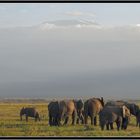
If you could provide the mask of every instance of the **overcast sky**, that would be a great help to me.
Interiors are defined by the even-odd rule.
[[[109,99],[124,98],[138,99],[140,90],[140,21],[139,15],[140,11],[140,4],[102,4],[82,4],[78,3],[72,4],[46,4],[10,4],[0,4],[0,83],[0,98],[54,98],[61,97],[65,98],[69,97],[73,98],[98,97],[102,96]]]
[[[120,25],[135,24],[139,24],[140,22],[139,16],[140,10],[139,5],[140,7],[140,4],[136,3],[88,3],[67,3],[69,4],[63,3],[55,3],[57,4],[45,3],[41,4],[37,3],[25,3],[19,4],[21,3],[13,4],[7,4],[1,3],[0,6],[0,19],[1,17],[0,23],[0,27],[19,26],[24,26],[40,24],[41,23],[48,20],[65,19],[75,18],[76,19],[90,19],[95,20],[101,24],[104,25]]]

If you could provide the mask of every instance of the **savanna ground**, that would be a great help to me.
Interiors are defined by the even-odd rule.
[[[106,130],[102,131],[101,130],[99,126],[99,124],[95,127],[90,125],[90,121],[89,124],[89,125],[85,127],[84,125],[77,125],[73,126],[70,124],[66,126],[56,127],[57,126],[51,127],[49,126],[48,121],[48,117],[47,102],[21,102],[11,102],[13,101],[7,102],[1,102],[0,100],[0,136],[140,136],[140,130],[137,126],[136,128],[136,122],[134,117],[132,115],[131,118],[130,123],[127,130],[122,130],[118,131],[117,132],[116,127],[114,124],[115,130],[109,131]],[[26,107],[36,107],[41,117],[41,121],[39,122],[35,122],[33,118],[29,118],[29,121],[27,122],[26,123],[24,115],[23,117],[23,121],[20,121],[20,119],[19,114],[20,110],[23,106]],[[140,105],[140,101],[138,104]]]

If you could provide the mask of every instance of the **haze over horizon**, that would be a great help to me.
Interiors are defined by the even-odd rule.
[[[0,98],[61,98],[68,98],[66,97],[79,98],[90,97],[94,96],[98,97],[102,96],[106,98],[122,98],[139,99],[140,86],[140,39],[139,41],[140,33],[140,20],[138,23],[138,10],[140,13],[140,4],[133,5],[126,4],[110,4],[106,5],[102,4],[90,4],[92,5],[72,4],[69,5],[65,4],[35,4],[26,4],[22,6],[19,4],[0,4],[0,10],[4,11],[8,14],[4,17],[0,12],[1,23],[0,24],[0,70]],[[112,20],[117,15],[117,24]],[[129,17],[125,17],[127,12],[128,15],[131,10],[131,13]],[[54,15],[54,17],[49,17],[49,15]],[[13,16],[16,12],[17,17]],[[38,11],[37,15],[35,16],[36,11]],[[45,11],[48,6],[50,8]],[[112,10],[112,14],[108,13]]]

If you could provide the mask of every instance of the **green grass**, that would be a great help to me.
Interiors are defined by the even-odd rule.
[[[17,103],[0,103],[0,136],[140,136],[140,129],[134,125],[136,125],[135,117],[131,116],[131,120],[127,130],[120,130],[119,133],[116,129],[115,123],[114,125],[115,129],[110,131],[104,130],[106,131],[101,131],[99,125],[95,127],[96,126],[92,126],[91,127],[90,122],[88,126],[81,125],[77,125],[73,126],[69,123],[67,126],[55,127],[50,127],[48,124],[48,116],[47,103],[39,103],[35,104],[21,103],[23,104]],[[33,118],[29,118],[29,122],[27,122],[25,121],[25,117],[23,117],[23,121],[20,121],[20,119],[19,114],[20,110],[23,106],[27,107],[28,106],[35,106],[39,112],[41,116],[41,121],[39,122],[35,122]]]

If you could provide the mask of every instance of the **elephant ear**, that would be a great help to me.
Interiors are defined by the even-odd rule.
[[[132,106],[133,114],[136,115],[136,109],[135,104],[132,104]]]
[[[137,104],[136,106],[136,116],[138,114],[139,110],[139,106]]]
[[[125,118],[125,111],[126,107],[124,105],[122,106],[123,118]]]
[[[103,107],[104,105],[104,100],[102,96],[100,100],[102,104]]]

